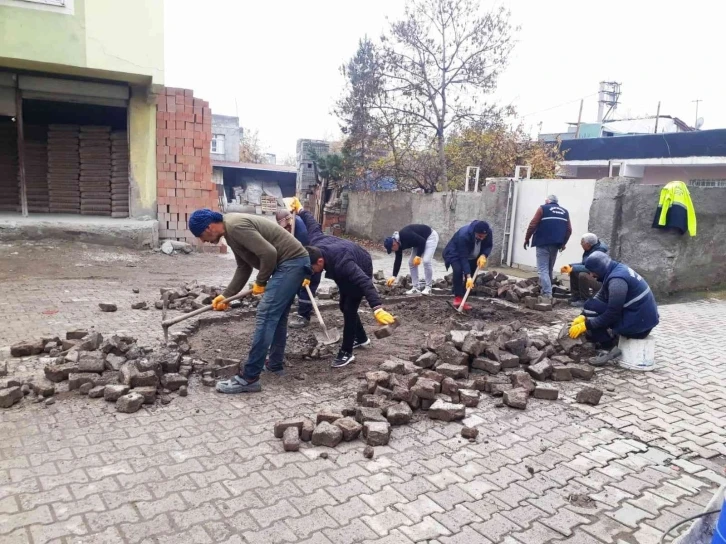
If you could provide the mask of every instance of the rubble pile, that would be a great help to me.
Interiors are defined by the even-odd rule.
[[[114,335],[106,339],[99,333],[85,330],[67,331],[65,340],[55,337],[20,343],[11,346],[11,357],[39,357],[38,361],[43,370],[43,376],[24,379],[11,377],[0,380],[0,408],[9,408],[30,394],[34,394],[35,401],[53,405],[55,393],[77,391],[81,395],[114,403],[117,411],[131,414],[145,405],[154,404],[158,399],[162,405],[170,403],[174,394],[187,397],[189,377],[194,373],[206,376],[224,374],[226,370],[219,367],[227,360],[218,360],[212,365],[190,355],[191,349],[187,341],[188,335],[199,326],[195,323],[180,332],[172,333],[172,341],[160,350],[138,345],[135,338],[122,335]],[[235,362],[235,373],[239,362]]]
[[[160,299],[154,302],[155,309],[163,309],[164,297],[168,296],[168,308],[180,311],[187,313],[211,304],[212,300],[222,292],[222,289],[201,284],[195,280],[175,287],[164,287],[160,289]]]
[[[384,361],[376,371],[367,372],[357,391],[356,405],[339,410],[327,408],[321,411],[312,419],[301,417],[278,421],[274,427],[275,436],[282,439],[284,451],[298,451],[301,442],[311,442],[316,446],[336,447],[341,441],[352,441],[361,437],[367,446],[380,446],[388,443],[392,426],[408,424],[419,410],[432,419],[449,422],[465,420],[466,409],[477,407],[483,394],[503,399],[498,405],[523,410],[531,397],[546,400],[558,400],[560,391],[552,382],[590,381],[594,375],[594,367],[579,363],[592,349],[580,339],[573,340],[561,333],[555,343],[541,335],[530,335],[518,321],[500,327],[478,330],[452,330],[448,333],[430,333],[425,347],[410,360],[395,358]],[[597,405],[603,392],[593,387],[586,387],[577,393],[576,402]],[[461,436],[476,441],[476,429],[464,427]]]
[[[547,311],[552,310],[554,301],[540,298],[541,291],[537,277],[523,278],[513,277],[494,271],[486,271],[478,276],[471,294],[471,296],[503,299],[516,304],[522,303],[529,309],[541,311]],[[386,285],[387,277],[383,271],[377,271],[374,275],[374,282],[380,294],[388,296],[397,296],[404,295],[406,291],[412,287],[411,275],[401,276],[396,283],[390,287]],[[448,295],[451,290],[453,274],[449,274],[443,278],[433,281],[432,295]],[[555,298],[567,298],[570,294],[566,289],[555,287]]]

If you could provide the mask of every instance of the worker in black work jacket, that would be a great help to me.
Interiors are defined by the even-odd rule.
[[[433,281],[433,269],[432,262],[439,240],[439,234],[428,225],[418,224],[412,224],[403,228],[384,240],[384,246],[388,254],[395,252],[393,274],[387,281],[388,287],[392,286],[395,282],[400,270],[403,251],[407,249],[411,249],[409,264],[412,282],[412,288],[405,293],[411,295],[417,294],[430,295]],[[419,284],[418,266],[423,263],[425,282],[423,286]]]
[[[370,346],[370,342],[357,312],[364,297],[367,300],[378,323],[382,325],[392,324],[395,318],[383,308],[382,303],[373,283],[373,269],[371,256],[365,249],[350,241],[338,237],[323,234],[322,229],[310,212],[303,210],[298,198],[294,198],[291,207],[305,222],[311,245],[306,248],[310,257],[314,261],[311,265],[314,273],[319,274],[324,270],[327,279],[333,280],[339,288],[340,294],[339,306],[344,316],[344,327],[342,343],[337,356],[331,366],[336,369],[345,366],[356,360],[352,350]]]

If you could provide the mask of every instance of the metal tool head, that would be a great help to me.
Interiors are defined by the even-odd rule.
[[[314,335],[319,344],[328,345],[334,344],[340,341],[340,331],[336,328],[329,328],[326,335],[326,331],[315,331]]]

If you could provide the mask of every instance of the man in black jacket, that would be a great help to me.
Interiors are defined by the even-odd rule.
[[[432,260],[439,241],[439,234],[428,225],[418,224],[412,224],[403,228],[384,240],[384,246],[388,253],[395,252],[395,257],[392,277],[388,279],[387,283],[389,287],[394,284],[399,273],[404,249],[411,249],[409,264],[412,282],[412,288],[406,294],[418,294],[431,295],[433,276]],[[423,261],[425,284],[422,288],[419,282],[418,267]]]
[[[311,265],[314,273],[320,273],[325,270],[326,278],[334,281],[340,290],[339,306],[344,316],[344,327],[342,343],[338,354],[331,366],[336,369],[345,366],[356,360],[352,349],[369,346],[370,342],[358,315],[358,310],[363,298],[367,300],[378,323],[382,325],[394,323],[394,317],[384,310],[379,296],[372,281],[373,273],[372,260],[369,253],[357,244],[337,237],[323,234],[319,224],[315,220],[310,212],[302,209],[299,199],[295,198],[291,206],[304,221],[307,228],[311,246],[306,247],[312,261]]]

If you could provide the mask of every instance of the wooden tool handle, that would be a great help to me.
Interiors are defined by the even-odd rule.
[[[327,338],[330,339],[327,328],[324,322],[314,297],[310,289],[309,285],[306,285],[305,288],[307,292],[318,320],[325,333]]]
[[[293,237],[295,236],[296,218],[296,212],[294,209],[292,212],[292,216],[291,233]]]
[[[175,324],[213,309],[211,304],[185,314],[162,322],[162,327],[167,328]],[[247,297],[253,292],[249,289],[241,292],[222,301],[223,303],[227,303]]]
[[[458,309],[459,312],[462,313],[464,308],[464,306],[472,289],[473,288],[469,288],[466,292]],[[475,283],[477,277],[481,269],[478,266],[473,277],[473,283]]]

